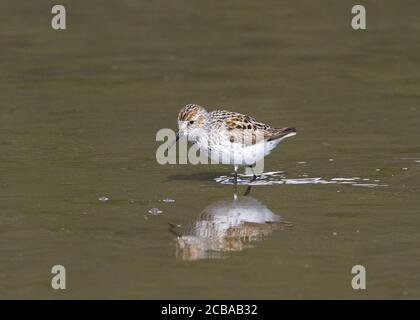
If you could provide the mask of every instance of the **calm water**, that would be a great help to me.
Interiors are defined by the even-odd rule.
[[[420,298],[420,178],[420,41],[419,2],[366,1],[368,30],[360,33],[350,28],[352,1],[227,1],[217,4],[213,1],[64,1],[68,11],[66,31],[53,31],[50,27],[52,1],[0,1],[0,298]],[[178,109],[191,101],[213,108],[222,107],[245,113],[277,126],[297,126],[299,135],[286,141],[265,160],[266,171],[283,171],[272,180],[285,182],[253,187],[249,196],[242,196],[247,186],[238,186],[238,198],[234,201],[234,188],[214,179],[231,174],[232,168],[224,166],[157,165],[155,133],[161,128],[175,128]],[[67,290],[58,292],[51,289],[51,266],[62,263],[67,269]],[[351,267],[360,263],[367,268],[367,290],[362,292],[351,289]],[[159,208],[161,215],[148,214],[150,208]],[[110,201],[97,200],[105,195]],[[162,202],[167,197],[176,202]]]

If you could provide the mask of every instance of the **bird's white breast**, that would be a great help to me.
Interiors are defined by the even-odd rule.
[[[199,149],[210,157],[213,163],[236,165],[252,165],[259,161],[267,155],[280,143],[281,139],[270,141],[263,140],[255,144],[247,145],[240,143],[232,143],[229,139],[221,137],[211,138],[210,140],[209,136],[202,136],[196,142]]]

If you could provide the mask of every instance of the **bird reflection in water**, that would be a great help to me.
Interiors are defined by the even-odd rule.
[[[259,201],[250,196],[243,196],[237,197],[235,192],[234,200],[226,201],[219,201],[207,206],[191,224],[188,228],[185,235],[177,234],[176,245],[176,257],[183,260],[191,260],[223,258],[226,252],[239,251],[252,246],[252,242],[261,240],[274,230],[283,230],[292,226],[292,224],[283,220],[280,216],[274,213]],[[248,189],[245,194],[249,193]]]

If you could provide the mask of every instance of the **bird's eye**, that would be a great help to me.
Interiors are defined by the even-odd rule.
[[[188,124],[193,124],[195,122],[192,120],[188,122],[190,123]]]

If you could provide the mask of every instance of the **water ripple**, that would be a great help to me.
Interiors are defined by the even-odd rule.
[[[377,187],[384,187],[388,185],[382,184],[380,180],[374,180],[373,184],[369,178],[351,177],[336,177],[329,179],[325,179],[321,177],[290,178],[285,178],[284,172],[278,171],[274,171],[272,172],[267,172],[253,181],[251,181],[252,176],[248,175],[238,175],[237,183],[241,185],[250,185],[254,186],[284,184],[295,185],[318,184],[332,184],[349,185],[359,187],[366,187],[370,188]],[[234,180],[233,176],[221,176],[214,179],[217,182],[226,185],[230,185],[234,184]]]

